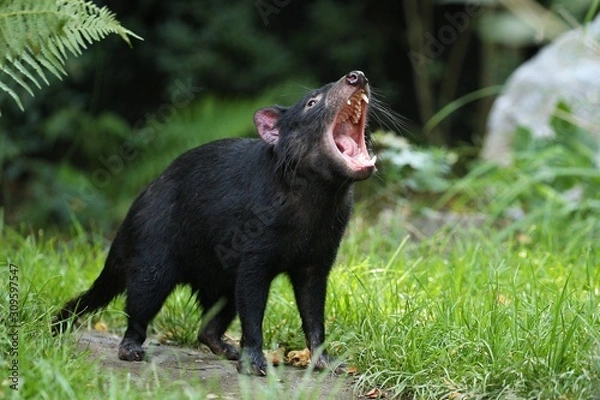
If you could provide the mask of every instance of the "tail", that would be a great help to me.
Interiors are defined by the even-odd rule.
[[[65,332],[69,326],[69,321],[74,322],[81,316],[106,306],[114,298],[125,290],[126,284],[125,275],[123,271],[119,271],[115,263],[111,261],[109,257],[104,268],[89,290],[67,302],[59,312],[54,316],[52,324],[52,331],[54,335]]]

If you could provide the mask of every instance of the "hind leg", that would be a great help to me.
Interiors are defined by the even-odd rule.
[[[235,301],[230,298],[228,299],[223,299],[224,303],[214,316],[210,315],[213,308],[219,306],[219,302],[214,302],[202,301],[203,309],[203,318],[210,318],[208,322],[203,321],[203,325],[200,330],[198,336],[199,342],[206,345],[214,354],[221,355],[230,360],[238,360],[240,356],[237,348],[223,340],[223,336],[226,330],[236,315]]]
[[[150,321],[154,318],[161,308],[164,302],[175,286],[175,282],[168,277],[164,276],[146,276],[141,274],[132,279],[128,284],[127,291],[126,312],[128,316],[128,327],[120,344],[118,353],[119,359],[129,361],[141,361],[145,355],[142,345],[146,338],[147,327]]]

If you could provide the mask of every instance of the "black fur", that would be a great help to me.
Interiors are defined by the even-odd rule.
[[[255,122],[263,139],[224,139],[196,148],[180,156],[152,183],[135,200],[115,237],[102,272],[89,290],[66,304],[56,317],[55,332],[64,331],[69,319],[105,306],[118,294],[126,291],[128,326],[119,349],[119,358],[126,360],[142,360],[147,326],[177,284],[189,284],[197,295],[204,315],[210,312],[213,317],[205,322],[197,338],[215,353],[238,362],[238,371],[264,375],[267,367],[262,351],[262,323],[270,284],[279,273],[286,273],[292,282],[308,346],[314,353],[324,342],[324,309],[327,279],[352,208],[352,183],[371,175],[372,170],[351,172],[325,148],[323,137],[349,95],[359,86],[368,91],[367,79],[359,72],[352,72],[338,81],[313,92],[290,108],[275,107],[256,111]],[[236,314],[240,316],[242,328],[241,353],[221,338]],[[330,360],[325,351],[313,358],[316,368],[328,367]]]

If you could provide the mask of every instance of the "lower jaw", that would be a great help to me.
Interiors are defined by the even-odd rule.
[[[358,170],[353,170],[352,173],[353,177],[351,178],[357,181],[365,180],[372,176],[375,171],[375,167],[373,166],[367,166],[369,167],[364,167]]]
[[[375,166],[354,167],[350,167],[346,164],[341,165],[337,162],[339,173],[342,179],[346,180],[356,181],[360,181],[365,180],[372,176],[375,171]]]

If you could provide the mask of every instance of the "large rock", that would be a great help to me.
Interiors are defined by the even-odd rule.
[[[518,68],[508,80],[503,92],[494,103],[488,119],[487,134],[481,154],[482,158],[506,165],[511,163],[512,143],[516,128],[521,127],[529,129],[533,137],[546,137],[554,135],[550,125],[551,117],[560,101],[564,102],[572,109],[572,115],[578,125],[584,127],[600,142],[600,15],[587,28],[571,30],[562,35],[541,50],[538,54]]]

